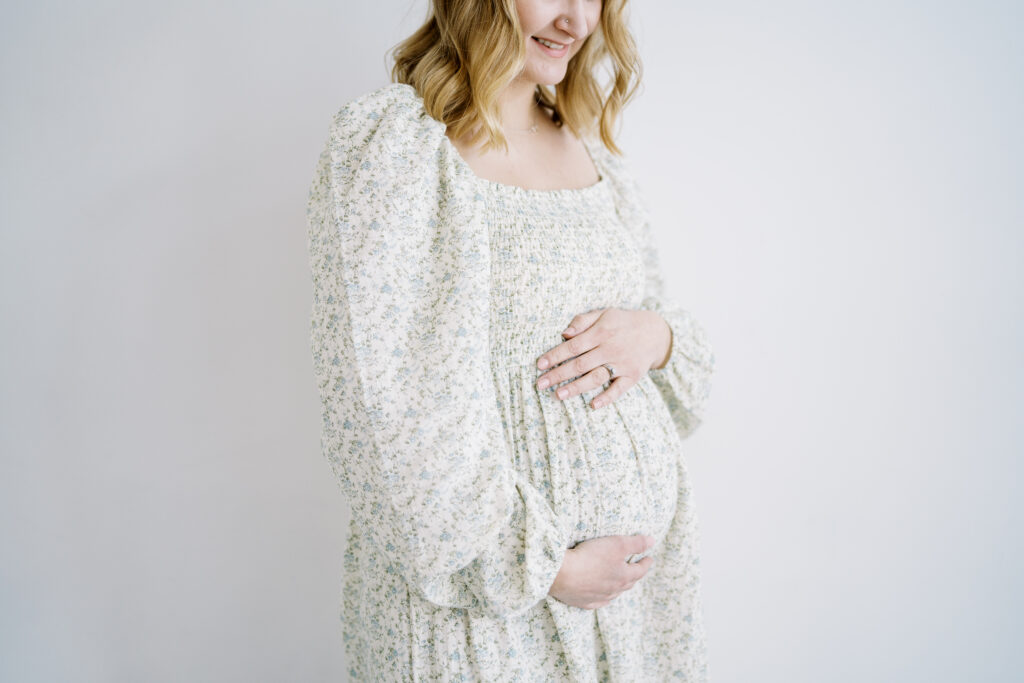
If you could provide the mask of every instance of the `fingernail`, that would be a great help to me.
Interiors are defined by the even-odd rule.
[[[539,380],[538,385],[538,389],[543,389],[547,387],[549,383],[549,382],[548,378],[544,377]]]
[[[548,365],[548,360],[545,358],[541,358],[538,362],[538,368],[540,369],[544,369],[549,366]]]
[[[568,389],[562,388],[556,392],[558,397],[561,398],[565,398],[568,393]]]
[[[562,333],[564,334],[568,334],[570,335],[575,333],[575,328],[571,326],[570,326]]]

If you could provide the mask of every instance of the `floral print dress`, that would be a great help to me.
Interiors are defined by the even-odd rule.
[[[393,83],[357,98],[335,114],[308,198],[308,241],[314,291],[311,317],[312,353],[322,404],[322,448],[352,509],[342,600],[342,631],[352,680],[507,681],[704,681],[707,673],[699,582],[698,528],[681,442],[701,422],[715,360],[704,331],[689,313],[666,299],[645,209],[623,162],[598,143],[585,141],[601,180],[585,189],[530,190],[482,179],[471,170],[411,85]],[[608,385],[562,400],[536,386],[538,356],[563,341],[562,330],[580,312],[605,307],[656,310],[666,319],[674,335],[669,363],[651,371],[614,403],[595,411],[587,403]],[[641,533],[655,537],[654,566],[642,580],[607,606],[593,610],[572,607],[547,595],[567,548],[592,537]]]

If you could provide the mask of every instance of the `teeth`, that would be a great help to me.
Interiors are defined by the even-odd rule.
[[[535,37],[535,39],[542,44],[556,50],[565,47],[564,45],[545,40],[541,38]]]

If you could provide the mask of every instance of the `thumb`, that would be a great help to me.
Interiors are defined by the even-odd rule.
[[[631,552],[635,554],[640,554],[644,553],[653,546],[654,542],[653,536],[637,534],[630,538],[630,542]]]

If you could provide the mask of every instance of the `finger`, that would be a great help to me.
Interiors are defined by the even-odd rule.
[[[563,336],[570,336],[571,338],[555,347],[544,354],[538,359],[537,367],[542,370],[554,366],[595,346],[600,338],[591,334],[583,345],[577,344],[571,346],[571,343],[582,339],[584,333],[596,331],[594,326],[605,312],[610,309],[598,309],[576,317],[588,323],[586,329],[581,329],[572,324],[563,332]],[[574,330],[570,334],[565,335],[570,329]]]
[[[538,389],[554,386],[565,380],[581,376],[604,361],[593,356],[588,357],[584,355],[594,350],[598,343],[598,339],[593,328],[554,347],[549,351],[542,355],[538,361],[538,368],[551,367],[536,380]]]
[[[562,332],[563,336],[569,337],[581,333],[590,327],[600,316],[606,309],[594,309],[594,310],[579,314],[572,319],[566,329]]]
[[[652,557],[649,556],[642,559],[641,561],[634,564],[626,564],[627,569],[626,580],[635,582],[638,581],[646,575],[653,565],[654,561]]]
[[[641,554],[653,547],[655,540],[651,535],[636,534],[623,537],[625,548],[627,554]]]
[[[637,383],[631,378],[624,376],[618,376],[609,383],[609,388],[597,395],[591,402],[591,408],[597,409],[611,404],[624,394],[631,387]]]
[[[537,365],[539,369],[552,368],[567,360],[578,356],[595,347],[600,340],[596,333],[596,328],[591,327],[558,344],[540,356]]]
[[[556,395],[561,401],[571,397],[601,386],[608,381],[609,373],[607,369],[602,365],[598,365],[575,381],[561,387],[556,390]]]

